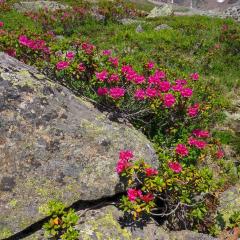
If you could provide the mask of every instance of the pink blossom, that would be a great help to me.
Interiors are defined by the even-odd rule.
[[[118,67],[119,63],[119,61],[117,57],[113,58],[111,57],[110,56],[109,61],[114,67]]]
[[[208,131],[206,130],[196,129],[192,132],[195,137],[204,138],[208,138],[210,136]]]
[[[154,88],[152,88],[148,87],[145,92],[146,92],[146,96],[150,98],[156,97],[157,93],[157,90]]]
[[[108,75],[108,74],[107,70],[104,70],[100,72],[96,72],[95,74],[97,79],[103,82],[103,81],[107,79]]]
[[[170,82],[166,81],[161,81],[159,84],[160,90],[163,92],[168,92],[170,90],[171,86]]]
[[[146,67],[150,70],[154,68],[155,63],[153,61],[149,61],[146,65]]]
[[[225,155],[223,150],[222,149],[218,149],[217,153],[216,151],[216,156],[218,159],[222,159],[224,156]]]
[[[145,91],[143,89],[139,89],[135,91],[134,97],[138,100],[144,100],[145,96]]]
[[[108,81],[109,83],[114,82],[118,82],[119,80],[119,75],[117,74],[113,74],[109,77]]]
[[[82,42],[82,48],[85,53],[89,55],[92,54],[95,48],[95,46],[89,43],[84,42],[83,44]]]
[[[176,92],[180,92],[183,88],[183,86],[179,84],[174,85],[172,86],[172,90]]]
[[[4,26],[4,22],[0,21],[0,28]]]
[[[197,115],[199,111],[199,104],[195,103],[197,104],[191,105],[193,106],[188,107],[187,112],[188,116],[192,118],[193,117],[197,116]]]
[[[22,35],[20,36],[19,37],[19,43],[25,46],[27,46],[29,41],[27,37],[28,36]]]
[[[135,83],[137,84],[141,84],[145,82],[145,77],[141,75],[135,75],[134,80]]]
[[[84,72],[86,69],[85,65],[82,63],[81,62],[78,66],[78,70],[81,72]]]
[[[187,80],[185,79],[176,79],[175,82],[177,85],[182,85],[183,86],[187,84]]]
[[[176,173],[180,173],[182,171],[182,167],[180,163],[176,162],[169,162],[168,165],[171,170]]]
[[[194,146],[195,146],[195,144],[197,140],[198,139],[192,138],[194,137],[189,137],[188,141],[189,145]]]
[[[16,50],[14,49],[9,49],[5,50],[5,54],[6,52],[9,56],[16,57]]]
[[[145,169],[146,173],[146,176],[149,177],[155,175],[159,174],[158,173],[158,170],[153,168],[147,168]]]
[[[118,99],[124,96],[125,94],[125,89],[121,87],[113,87],[115,88],[110,88],[109,95],[114,99]]]
[[[142,193],[141,190],[140,190],[129,188],[127,192],[128,198],[131,202],[135,201],[138,197],[142,197]]]
[[[66,58],[70,59],[71,60],[75,57],[75,53],[71,51],[70,51],[66,53]]]
[[[194,146],[199,149],[204,149],[207,145],[208,144],[204,141],[198,140],[196,140]]]
[[[57,70],[62,70],[66,69],[69,65],[69,63],[65,61],[61,61],[57,63],[56,66]]]
[[[102,54],[105,56],[110,56],[112,53],[112,51],[110,50],[103,50]]]
[[[185,88],[181,90],[181,94],[182,96],[187,98],[191,97],[193,93],[192,89],[188,88]]]
[[[192,73],[190,76],[191,79],[196,81],[197,80],[199,79],[199,74],[195,72],[196,73]]]
[[[187,156],[189,152],[186,146],[187,145],[181,144],[179,144],[177,145],[175,150],[177,154],[181,155],[182,157]]]
[[[145,202],[147,203],[153,200],[154,200],[154,195],[152,193],[148,193],[145,195],[140,196],[140,199]]]
[[[176,100],[174,96],[170,93],[166,94],[164,96],[163,102],[164,100],[164,106],[168,108],[172,107],[175,103]]]
[[[159,79],[163,79],[167,76],[166,75],[164,71],[156,70],[155,74],[157,78],[158,77]]]
[[[108,89],[105,87],[99,87],[97,91],[97,93],[99,96],[103,96],[107,94],[108,94]]]
[[[162,78],[163,79],[164,79],[166,75],[165,76],[165,72],[157,70],[156,70],[154,74],[148,77],[150,78],[148,80],[149,84],[156,84],[156,85],[160,84]]]
[[[135,71],[133,70],[131,65],[123,65],[121,70],[122,72],[123,73],[127,73]]]
[[[120,151],[119,155],[119,159],[123,160],[127,160],[127,161],[133,158],[134,156],[132,151],[130,150],[124,150],[126,151],[123,150],[121,151]]]

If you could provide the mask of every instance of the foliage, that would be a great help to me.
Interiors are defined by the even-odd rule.
[[[45,231],[45,237],[53,239],[72,240],[77,240],[79,236],[79,232],[74,227],[77,223],[79,219],[79,218],[73,209],[66,210],[65,207],[62,202],[56,201],[50,201],[48,205],[40,209],[43,214],[50,216],[50,219],[43,226],[43,227]]]

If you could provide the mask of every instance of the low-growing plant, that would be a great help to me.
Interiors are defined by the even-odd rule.
[[[50,201],[47,206],[42,207],[40,210],[43,214],[50,216],[50,219],[43,226],[44,231],[45,229],[45,237],[48,238],[54,239],[71,240],[77,240],[79,237],[79,231],[75,229],[75,226],[80,218],[78,216],[73,209],[66,210],[66,208],[62,202],[56,201]]]

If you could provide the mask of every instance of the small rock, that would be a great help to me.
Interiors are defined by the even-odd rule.
[[[173,14],[173,9],[172,5],[167,4],[163,3],[157,7],[154,7],[146,18],[155,18],[163,16],[169,16]]]
[[[166,29],[171,29],[173,28],[166,24],[160,24],[162,25],[158,25],[157,28],[156,26],[154,30],[157,31],[163,30]]]
[[[140,23],[136,28],[135,32],[136,31],[138,33],[140,33],[144,31]]]

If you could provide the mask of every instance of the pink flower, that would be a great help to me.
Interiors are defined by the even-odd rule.
[[[185,79],[176,79],[175,82],[177,85],[182,85],[182,86],[187,84],[187,80]]]
[[[139,89],[135,91],[134,97],[138,100],[144,100],[145,96],[145,91],[143,89]]]
[[[181,155],[182,157],[187,156],[189,152],[187,148],[184,144],[179,144],[177,145],[175,150],[177,154]]]
[[[57,63],[56,66],[57,70],[62,70],[66,69],[69,65],[69,63],[65,61],[61,61]]]
[[[192,89],[188,88],[185,88],[181,90],[181,94],[182,96],[187,98],[191,97],[193,93]]]
[[[204,149],[206,147],[207,143],[203,141],[199,140],[196,140],[194,146],[199,149]]]
[[[20,36],[19,37],[19,43],[25,46],[27,46],[29,42],[28,38],[26,37],[28,36],[22,35]]]
[[[123,160],[127,160],[127,161],[133,158],[134,156],[132,151],[131,150],[127,150],[123,151],[124,150],[120,151],[119,155],[119,159]]]
[[[176,92],[180,92],[183,88],[183,86],[179,84],[174,85],[172,86],[172,90]]]
[[[110,50],[103,50],[102,54],[105,56],[110,56],[112,53],[112,51]]]
[[[85,53],[89,55],[92,54],[95,48],[95,46],[89,43],[84,42],[83,44],[82,42],[82,48]]]
[[[4,22],[0,21],[0,28],[4,26]]]
[[[148,193],[148,194],[140,196],[140,199],[143,201],[147,203],[153,200],[154,200],[154,195],[152,193]]]
[[[156,70],[155,75],[157,77],[160,79],[164,79],[166,76],[165,72],[164,71]]]
[[[145,82],[145,77],[141,75],[135,75],[134,78],[134,82],[137,84],[141,84]]]
[[[111,57],[110,56],[109,61],[114,67],[118,67],[119,63],[119,62],[118,58],[114,58]]]
[[[97,93],[99,96],[103,96],[107,94],[108,94],[108,89],[105,87],[99,87],[97,91]]]
[[[199,74],[195,72],[196,73],[192,73],[190,76],[191,79],[197,81],[199,78]]]
[[[171,86],[170,82],[166,81],[161,81],[159,84],[160,90],[163,92],[168,92],[170,90]]]
[[[206,147],[207,143],[203,141],[196,139],[192,137],[191,136],[188,140],[189,145],[194,146],[199,149],[204,149]]]
[[[153,69],[155,64],[154,63],[153,61],[149,61],[146,65],[146,66],[149,70]]]
[[[97,79],[103,82],[103,81],[107,79],[108,75],[108,74],[107,70],[103,70],[102,72],[96,72],[95,74]]]
[[[81,62],[78,66],[78,70],[81,72],[84,72],[86,69],[85,65],[82,63]]]
[[[75,53],[71,51],[70,51],[66,53],[66,58],[70,59],[71,60],[75,57]]]
[[[133,70],[131,65],[123,65],[121,70],[123,74],[124,72],[125,74],[131,72],[135,71]]]
[[[129,162],[129,160],[133,158],[133,154],[132,151],[128,150],[126,151],[120,151],[119,156],[119,160],[117,164],[116,169],[117,173],[120,174],[125,170],[131,165]]]
[[[180,163],[176,162],[169,162],[168,165],[171,170],[176,173],[180,173],[182,171],[182,167]]]
[[[158,173],[158,171],[156,169],[152,168],[147,168],[145,169],[146,173],[146,176],[149,177],[155,175],[159,174]]]
[[[164,106],[168,108],[172,107],[175,103],[176,100],[174,96],[170,93],[164,95],[164,101],[163,99],[164,103]]]
[[[114,82],[118,82],[119,80],[119,76],[117,74],[113,74],[109,77],[108,81],[109,83]]]
[[[154,88],[152,88],[148,87],[145,92],[146,92],[146,96],[150,98],[156,97],[157,93],[157,90]]]
[[[194,137],[189,137],[188,141],[189,145],[194,146],[195,146],[195,144],[197,140],[198,139],[192,138]]]
[[[128,198],[131,202],[135,201],[138,197],[142,197],[142,193],[141,190],[140,190],[129,188],[127,192]]]
[[[225,155],[223,150],[222,149],[218,149],[217,153],[216,151],[216,156],[218,159],[222,159],[224,156]]]
[[[204,138],[208,138],[210,136],[208,131],[204,130],[196,129],[192,132],[195,137]]]
[[[109,95],[114,99],[118,99],[124,96],[125,94],[125,89],[121,87],[113,87],[115,88],[110,88]]]
[[[156,70],[154,74],[150,76],[149,75],[148,83],[151,84],[156,84],[156,85],[160,84],[162,78],[163,80],[165,77],[165,72],[157,70]]]
[[[187,112],[188,116],[192,118],[193,117],[197,116],[197,115],[199,111],[199,104],[195,103],[197,104],[191,105],[193,106],[188,107]]]
[[[4,53],[6,53],[10,56],[15,57],[16,55],[16,50],[14,49],[8,49],[4,51],[6,52]]]

